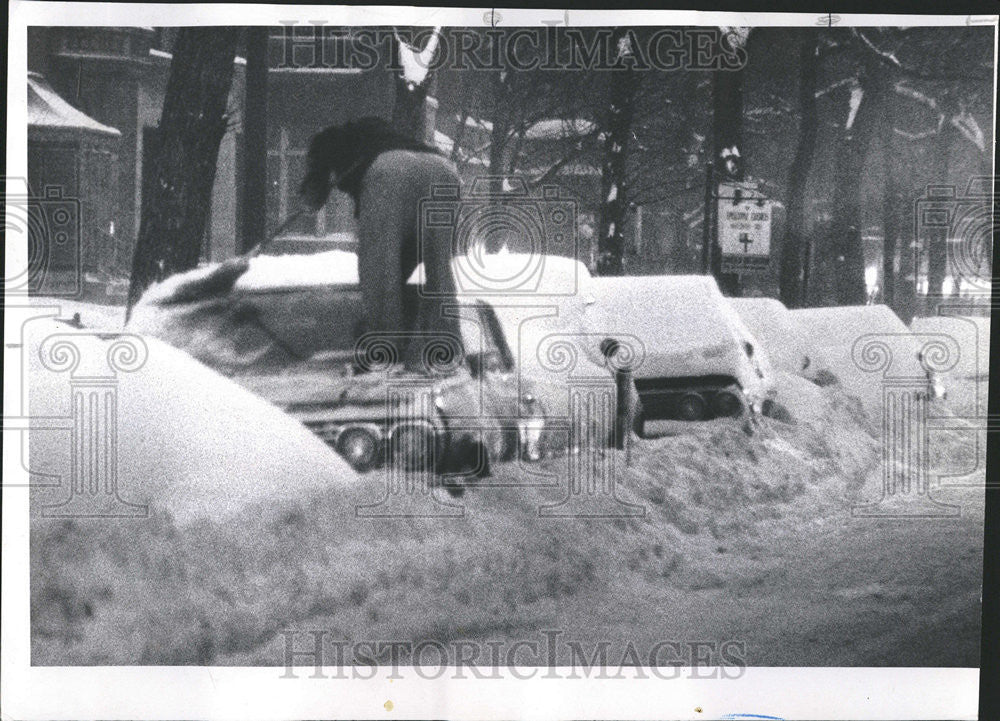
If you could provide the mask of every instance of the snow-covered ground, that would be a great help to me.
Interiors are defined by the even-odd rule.
[[[513,464],[496,467],[491,487],[465,493],[461,518],[361,518],[356,510],[385,496],[387,479],[380,471],[357,476],[297,423],[176,351],[152,341],[144,368],[120,378],[119,450],[122,497],[150,503],[150,519],[43,519],[37,505],[57,490],[37,490],[32,525],[32,662],[40,665],[149,663],[284,664],[285,628],[326,629],[339,639],[538,640],[543,629],[560,629],[568,640],[648,648],[659,640],[739,642],[752,665],[912,665],[975,666],[978,661],[983,509],[982,487],[935,488],[935,499],[961,507],[961,515],[947,518],[856,517],[851,510],[881,495],[882,423],[865,409],[873,401],[787,373],[778,376],[795,424],[764,418],[757,434],[748,437],[730,424],[700,424],[679,435],[635,442],[629,467],[617,453],[616,496],[645,509],[642,518],[546,518],[538,510],[566,496],[568,457],[549,459],[539,468],[550,476],[529,475]],[[931,435],[933,471],[984,463],[971,434],[950,431]],[[32,365],[32,413],[68,413],[69,379]],[[32,434],[31,464],[60,464],[68,441]],[[889,512],[917,497],[898,496],[881,506]],[[73,329],[47,320],[39,335]],[[82,322],[99,312],[79,306]]]

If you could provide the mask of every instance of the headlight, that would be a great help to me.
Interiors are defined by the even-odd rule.
[[[528,417],[520,419],[518,423],[518,434],[522,458],[529,461],[537,461],[541,459],[542,455],[541,441],[545,423],[544,417],[540,415],[533,415]]]
[[[717,417],[735,417],[741,414],[743,410],[743,405],[735,391],[723,390],[716,393],[712,400],[712,409]]]

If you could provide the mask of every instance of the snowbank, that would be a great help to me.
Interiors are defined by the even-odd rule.
[[[357,476],[344,461],[297,421],[176,349],[149,337],[139,343],[147,358],[138,370],[117,373],[117,474],[121,497],[130,503],[149,504],[151,512],[166,511],[180,524],[201,517],[220,519],[262,500],[294,499],[308,489],[348,486]],[[49,321],[35,321],[29,327],[29,394],[31,416],[71,417],[71,391],[68,372],[57,373],[42,364],[42,353],[53,349],[51,335],[58,334],[80,351],[81,369],[94,367],[111,376],[105,360],[115,338],[99,337]],[[42,507],[65,499],[70,478],[72,444],[67,432],[38,431],[30,434],[31,465],[34,472],[57,474],[60,479],[58,488],[38,488],[31,502],[34,514],[44,513]]]
[[[766,419],[753,438],[709,423],[681,435],[636,443],[629,468],[616,456],[617,498],[645,509],[643,518],[542,517],[538,508],[557,505],[567,494],[566,458],[547,460],[532,477],[510,464],[495,468],[494,487],[464,494],[461,517],[360,518],[355,505],[376,502],[384,493],[384,477],[366,473],[353,488],[318,488],[291,499],[262,497],[233,517],[182,525],[157,516],[140,523],[64,523],[37,519],[31,538],[33,664],[161,664],[282,665],[286,628],[335,628],[334,637],[440,641],[532,638],[559,618],[583,641],[606,637],[609,622],[624,639],[661,638],[678,613],[686,614],[678,634],[691,622],[708,635],[715,623],[696,620],[709,598],[691,594],[722,588],[741,605],[754,587],[773,587],[773,601],[761,609],[764,618],[795,608],[783,575],[797,564],[815,562],[812,554],[778,553],[773,543],[775,530],[797,540],[814,537],[824,521],[843,528],[846,490],[878,457],[878,444],[826,389],[813,386],[815,417],[793,426]],[[241,474],[250,460],[236,462],[234,473]],[[305,465],[284,480],[311,472]],[[752,620],[744,622],[747,634],[758,628]],[[247,456],[258,455],[248,442]]]

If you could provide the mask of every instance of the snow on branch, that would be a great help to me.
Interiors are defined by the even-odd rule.
[[[962,73],[933,73],[925,72],[911,66],[904,65],[893,52],[882,50],[858,28],[851,28],[853,36],[859,39],[863,47],[884,65],[914,78],[931,81],[968,82],[981,82],[986,79],[992,80],[992,75],[984,75],[972,73],[967,71]]]
[[[984,134],[973,116],[966,111],[962,111],[961,113],[952,117],[949,122],[955,128],[960,132],[982,152],[986,150]]]
[[[411,88],[421,86],[426,81],[440,41],[441,26],[436,26],[433,31],[425,46],[422,50],[411,45],[401,38],[394,29],[394,35],[399,47],[399,56],[402,67],[402,77]]]
[[[825,88],[815,92],[815,97],[819,98],[826,95],[843,86],[856,86],[858,83],[858,79],[854,76],[842,79],[835,82]]]

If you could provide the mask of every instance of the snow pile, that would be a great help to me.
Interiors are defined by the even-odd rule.
[[[766,396],[770,381],[770,364],[762,344],[755,338],[723,296],[712,278],[694,275],[689,276],[593,277],[585,287],[595,301],[586,308],[586,328],[595,338],[627,333],[637,336],[644,346],[644,359],[636,372],[637,377],[681,377],[717,374],[735,377],[746,391]],[[747,344],[753,349],[753,359],[747,356]]]
[[[827,370],[837,378],[845,391],[860,399],[869,412],[881,413],[883,390],[886,378],[907,378],[916,382],[928,376],[920,360],[921,344],[902,321],[885,305],[797,309],[789,312],[792,322],[810,348],[815,348],[818,357],[812,360],[820,366],[816,370]],[[889,359],[889,366],[881,370],[881,363]]]
[[[32,604],[33,662],[37,664],[163,664],[282,665],[286,628],[330,628],[354,637],[408,640],[513,639],[548,628],[556,615],[581,633],[611,618],[628,638],[664,626],[700,590],[726,587],[739,595],[740,585],[778,580],[789,559],[769,553],[768,527],[802,538],[813,535],[824,515],[843,525],[845,491],[879,457],[877,442],[825,388],[814,387],[817,419],[792,426],[765,419],[753,438],[710,423],[677,436],[637,442],[628,468],[616,455],[616,498],[646,510],[642,518],[544,517],[538,509],[557,507],[568,494],[567,458],[549,459],[529,475],[512,464],[496,467],[492,488],[468,492],[459,501],[465,513],[455,517],[362,518],[356,508],[386,497],[385,477],[366,473],[356,485],[304,490],[296,497],[265,495],[233,517],[182,524],[157,515],[144,522],[65,522],[36,518],[32,536]],[[313,471],[304,465],[282,479],[292,481]],[[235,464],[240,474],[250,459]],[[257,456],[248,442],[245,454]]]
[[[294,419],[176,349],[154,339],[143,338],[146,360],[136,371],[117,373],[117,478],[122,499],[132,503],[149,504],[151,511],[166,511],[181,523],[200,517],[220,519],[264,499],[293,499],[309,488],[343,487],[355,481],[356,475],[340,457]],[[68,372],[57,373],[41,364],[51,334],[68,334],[65,324],[38,321],[29,326],[29,363],[30,415],[71,417],[71,391]],[[68,433],[38,431],[30,434],[32,471],[58,475],[60,487],[37,489],[31,505],[35,514],[66,497],[70,478],[72,444]],[[115,339],[70,330],[66,339],[80,352],[81,369],[103,364]]]

